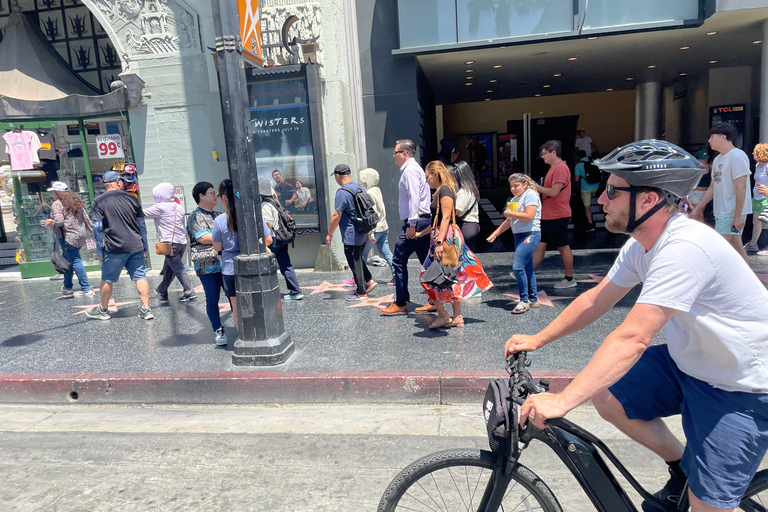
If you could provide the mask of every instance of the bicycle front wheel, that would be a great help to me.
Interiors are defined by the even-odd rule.
[[[475,449],[452,449],[431,454],[414,462],[400,472],[388,486],[379,504],[378,512],[419,511],[476,511],[491,477],[496,460],[494,455],[489,452]],[[501,511],[524,511],[562,512],[562,508],[548,486],[526,467],[518,464],[502,500]]]
[[[762,470],[757,472],[746,492],[739,506],[739,509],[750,512],[764,512],[768,511],[768,470]]]

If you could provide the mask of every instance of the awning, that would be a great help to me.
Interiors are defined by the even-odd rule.
[[[38,26],[32,24],[17,6],[10,15],[0,47],[0,119],[53,119],[86,117],[114,113],[127,110],[129,105],[126,88],[122,87],[104,95],[75,74],[47,41]]]

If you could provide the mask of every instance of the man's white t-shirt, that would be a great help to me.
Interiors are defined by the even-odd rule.
[[[714,160],[712,166],[712,178],[714,182],[713,212],[715,217],[733,217],[735,212],[736,194],[734,180],[739,177],[751,175],[748,156],[740,148],[734,148],[727,153],[718,155]],[[742,215],[747,215],[752,213],[751,193],[749,183],[749,178],[747,179]]]
[[[273,224],[271,230],[274,231],[279,228],[279,217],[278,212],[274,205],[266,201],[261,203],[262,214],[262,218],[264,222]]]
[[[586,136],[582,138],[579,137],[576,139],[575,146],[578,150],[582,150],[586,152],[587,157],[591,156],[592,152],[592,140],[590,136]]]
[[[663,327],[670,355],[684,373],[724,390],[763,393],[768,392],[768,291],[745,262],[726,240],[706,225],[679,214],[670,219],[665,230],[650,251],[646,252],[643,246],[632,237],[624,246],[607,277],[620,287],[632,287],[639,283],[644,283],[637,303],[650,304],[674,309],[679,312]]]

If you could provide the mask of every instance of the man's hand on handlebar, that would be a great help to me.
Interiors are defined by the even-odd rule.
[[[513,354],[524,351],[529,352],[533,351],[541,347],[535,335],[529,335],[515,334],[505,343],[504,356],[505,358]]]
[[[541,393],[530,395],[522,406],[519,421],[520,425],[524,426],[526,422],[530,422],[540,429],[546,428],[546,421],[552,418],[559,418],[564,417],[569,410],[562,402],[560,394],[546,393]]]

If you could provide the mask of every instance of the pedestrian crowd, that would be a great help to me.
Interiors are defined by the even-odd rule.
[[[455,159],[431,161],[424,169],[415,161],[416,145],[411,139],[397,140],[393,157],[399,169],[398,214],[402,222],[391,252],[386,207],[379,185],[380,173],[370,168],[361,170],[354,182],[350,166],[338,164],[331,173],[338,186],[325,242],[329,247],[338,230],[351,277],[344,282],[355,289],[345,296],[348,301],[364,300],[378,286],[366,263],[375,248],[392,273],[393,302],[380,310],[383,315],[407,315],[410,303],[408,260],[415,253],[422,266],[418,279],[428,297],[427,304],[414,308],[417,313],[438,313],[429,329],[465,326],[460,302],[480,295],[493,286],[475,252],[480,231],[479,216],[480,193],[470,164]],[[240,254],[233,184],[227,178],[217,188],[207,181],[197,183],[191,192],[198,207],[187,217],[174,198],[174,186],[163,182],[153,188],[154,204],[143,209],[135,195],[124,192],[124,177],[112,170],[102,176],[107,192],[95,198],[90,218],[82,201],[61,182],[53,183],[54,202],[47,226],[57,229],[62,249],[71,266],[64,276],[63,295],[94,296],[79,252],[89,234],[93,232],[102,269],[99,304],[85,313],[88,318],[110,320],[109,304],[113,285],[124,268],[137,287],[140,299],[139,317],[149,320],[154,317],[149,305],[150,290],[146,280],[145,255],[148,250],[144,219],[153,219],[157,235],[156,254],[163,255],[162,280],[153,292],[161,300],[167,302],[169,287],[175,278],[182,286],[181,303],[198,299],[183,259],[189,239],[190,258],[201,281],[215,343],[223,347],[229,343],[220,316],[219,300],[222,290],[229,301],[237,324],[235,257]],[[520,299],[511,312],[518,315],[540,306],[535,272],[548,249],[556,249],[561,257],[564,276],[553,288],[574,288],[573,254],[569,245],[568,228],[571,217],[571,171],[563,160],[561,141],[549,140],[540,147],[540,156],[549,169],[540,184],[520,172],[508,176],[511,195],[504,208],[504,220],[486,239],[490,244],[509,229],[515,241],[512,268]],[[747,252],[757,252],[763,221],[768,222],[768,144],[758,144],[752,153],[757,163],[754,189],[749,188],[749,164],[746,154],[734,145],[737,133],[732,125],[724,122],[713,127],[708,141],[713,153],[702,149],[695,155],[705,171],[680,208],[694,219],[705,220],[708,203],[713,202],[714,227],[747,262]],[[300,300],[304,298],[289,252],[296,235],[295,224],[286,206],[293,212],[314,202],[299,180],[295,187],[283,180],[279,169],[272,172],[274,187],[268,178],[258,180],[265,244],[274,255],[288,290],[283,300]],[[580,129],[574,179],[578,182],[589,231],[595,229],[590,207],[594,198],[605,188],[603,173],[592,162],[597,150],[593,141]],[[742,246],[741,237],[748,214],[754,212],[751,241]],[[77,275],[81,290],[73,291],[73,275]],[[214,210],[220,201],[225,213]]]

